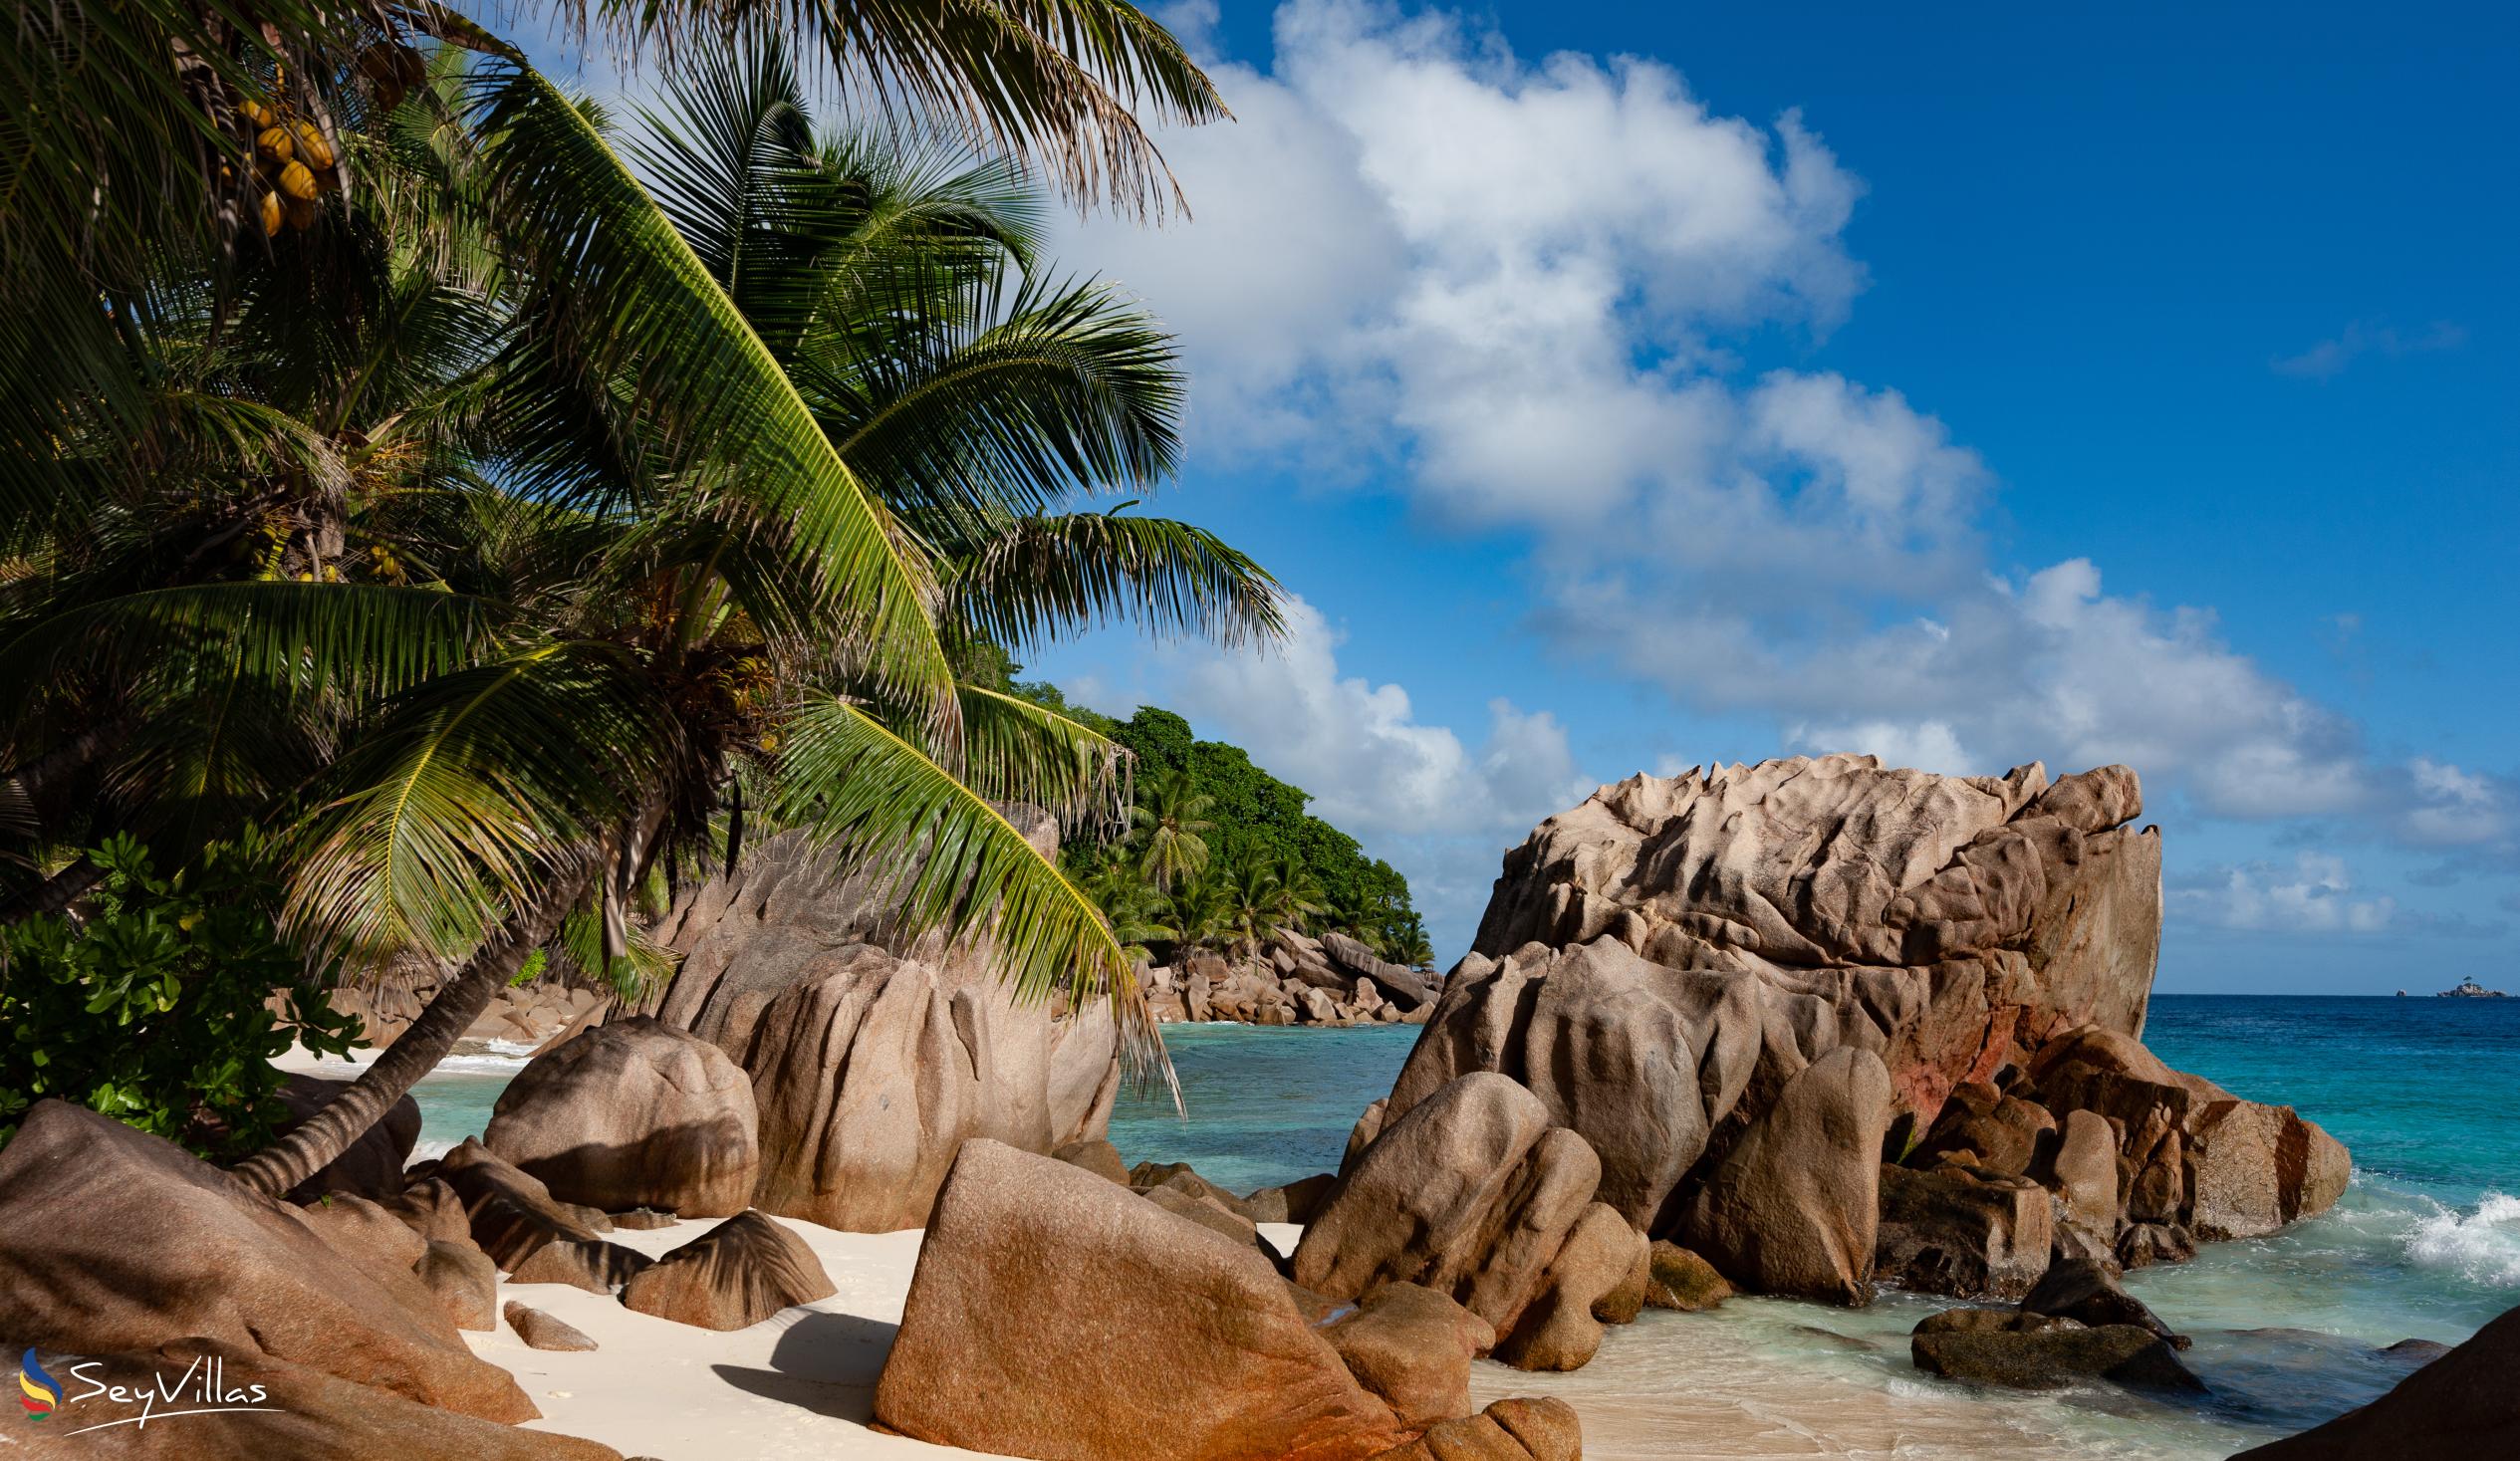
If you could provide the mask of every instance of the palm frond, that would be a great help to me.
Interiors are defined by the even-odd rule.
[[[884,317],[916,319],[924,327],[901,338],[860,342],[842,335],[819,340],[795,364],[799,384],[843,457],[933,536],[969,536],[987,513],[1037,513],[1079,492],[1116,489],[1149,490],[1177,469],[1184,381],[1172,341],[1142,309],[1100,283],[1044,285],[1028,281],[1005,293],[992,283],[974,286],[965,300],[885,302]]]
[[[1230,645],[1274,639],[1283,632],[1283,594],[1275,579],[1251,559],[1202,528],[1174,520],[1112,514],[1070,514],[1016,519],[956,567],[948,589],[947,615],[963,631],[1011,647],[1037,645],[1059,635],[1116,621],[1130,621],[1156,635],[1196,634]]]
[[[781,825],[803,828],[836,851],[845,864],[880,873],[905,933],[941,932],[951,939],[972,939],[1021,1000],[1038,1001],[1062,994],[1074,1003],[1108,1000],[1139,1071],[1170,1071],[1134,968],[1095,905],[991,804],[860,707],[838,697],[818,694],[798,706],[783,729],[775,814]]]
[[[950,671],[929,615],[934,584],[920,553],[832,449],[778,365],[698,259],[584,114],[511,51],[475,75],[476,124],[489,139],[485,152],[505,231],[543,280],[564,281],[577,308],[565,322],[577,360],[592,379],[621,382],[654,430],[649,434],[678,493],[740,507],[794,543],[796,562],[820,595],[831,632],[856,640],[873,672],[902,701],[923,700],[936,723],[949,729],[956,708]]]
[[[479,660],[492,647],[505,610],[478,599],[426,589],[350,584],[261,582],[194,586],[126,595],[51,615],[26,627],[0,646],[0,706],[14,713],[37,702],[48,685],[85,677],[113,684],[146,685],[179,657],[206,653],[225,666],[222,677],[248,678],[298,694],[332,693],[366,699],[390,694]]]
[[[1129,803],[1129,750],[1079,722],[1030,701],[967,683],[961,687],[964,735],[958,778],[974,792],[993,803],[1021,803],[1044,808],[1066,828],[1121,819]]]
[[[653,40],[672,63],[739,35],[780,34],[818,42],[829,52],[845,89],[867,98],[880,115],[944,121],[1054,177],[1066,195],[1080,202],[1108,199],[1117,208],[1155,215],[1184,203],[1137,112],[1157,122],[1195,124],[1229,116],[1212,83],[1167,31],[1126,0],[598,0],[595,22],[619,36]]]
[[[609,643],[579,641],[547,645],[428,681],[401,696],[328,773],[317,789],[317,808],[299,831],[300,851],[287,913],[291,927],[312,942],[372,950],[413,948],[444,958],[464,953],[509,906],[566,873],[563,862],[581,861],[638,810],[643,788],[658,784],[679,748],[675,725],[633,660]]]

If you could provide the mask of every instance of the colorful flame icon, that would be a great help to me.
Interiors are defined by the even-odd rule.
[[[39,1363],[35,1350],[31,1347],[24,1352],[20,1368],[21,1401],[30,1419],[43,1420],[55,1412],[61,1399],[62,1388]]]

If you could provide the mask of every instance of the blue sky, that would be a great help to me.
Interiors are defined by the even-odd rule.
[[[2132,763],[2164,834],[2170,911],[2160,988],[2246,992],[2430,992],[2465,974],[2520,985],[2520,737],[2513,728],[2520,367],[2513,21],[2497,8],[1537,5],[1451,10],[1322,0],[1160,10],[1210,62],[1238,121],[1163,138],[1195,217],[1157,230],[1087,218],[1062,243],[1064,266],[1120,278],[1176,329],[1193,373],[1190,467],[1157,508],[1225,531],[1301,598],[1294,641],[1264,658],[1100,635],[1033,656],[1033,669],[1108,709],[1160,702],[1316,794],[1321,811],[1411,874],[1444,962],[1466,946],[1501,852],[1543,816],[1630,772],[1845,749],[1954,772]]]

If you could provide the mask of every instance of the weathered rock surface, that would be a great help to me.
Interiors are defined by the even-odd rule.
[[[1677,1237],[1747,1286],[1748,1245],[1774,1213],[1789,1291],[1856,1296],[1879,1251],[1886,1278],[1955,1293],[2018,1296],[2038,1280],[2052,1254],[2171,1256],[2177,1232],[2228,1237],[2267,1231],[2333,1203],[2351,1169],[2344,1149],[2287,1108],[2258,1105],[2159,1064],[2140,1043],[2160,936],[2159,840],[2129,825],[2142,810],[2135,773],[2113,766],[2054,781],[2036,764],[1999,778],[1953,778],[1882,767],[1873,757],[1823,756],[1625,781],[1545,823],[1507,857],[1472,952],[1450,976],[1385,1106],[1362,1120],[1345,1169],[1354,1174],[1362,1143],[1469,1072],[1496,1072],[1528,1088],[1553,1125],[1581,1133],[1601,1161],[1600,1196],[1650,1237]],[[1880,1067],[1887,1149],[1838,1142],[1837,1157],[1869,1174],[1833,1184],[1824,1242],[1804,1202],[1731,1190],[1752,1168],[1740,1158],[1809,1070],[1854,1051]],[[1844,1207],[1844,1193],[1868,1190],[1883,1160],[1925,1179],[1896,1175],[1883,1232]]]
[[[2189,1347],[2191,1341],[2168,1327],[2142,1303],[2129,1294],[2106,1267],[2088,1260],[2054,1264],[2022,1300],[2021,1312],[2071,1319],[2093,1328],[2125,1324],[2145,1330],[2180,1350]]]
[[[413,1263],[413,1272],[439,1305],[449,1322],[457,1329],[488,1332],[496,1328],[498,1275],[494,1263],[477,1247],[469,1242],[434,1241],[427,1244],[421,1256]]]
[[[541,1246],[512,1270],[510,1281],[519,1284],[558,1283],[595,1293],[612,1294],[654,1261],[636,1250],[601,1240],[590,1242],[556,1239]]]
[[[558,1202],[541,1182],[490,1151],[478,1138],[469,1138],[439,1160],[433,1179],[444,1183],[464,1205],[472,1240],[501,1270],[513,1272],[545,1244],[555,1241],[596,1242],[599,1234],[569,1205]]]
[[[2069,1319],[2004,1310],[1952,1310],[1926,1318],[1911,1335],[1911,1357],[1918,1369],[1947,1377],[2028,1389],[2060,1388],[2086,1378],[2100,1378],[2132,1387],[2179,1391],[2201,1391],[2204,1387],[2157,1335],[2132,1324],[2090,1328]]]
[[[650,1018],[630,1017],[587,1030],[530,1062],[501,1094],[482,1139],[489,1149],[543,1182],[556,1199],[607,1210],[653,1206],[693,1217],[729,1216],[748,1207],[759,1169],[756,1107],[750,1079],[718,1046]]]
[[[1667,1241],[1656,1239],[1650,1245],[1648,1255],[1648,1278],[1643,1301],[1651,1307],[1683,1312],[1702,1312],[1717,1307],[1736,1292],[1718,1271],[1700,1255]]]
[[[2053,1204],[2050,1192],[2024,1177],[1947,1161],[1926,1171],[1889,1164],[1880,1169],[1880,1219],[1876,1251],[1878,1276],[1909,1290],[1966,1297],[2021,1298],[2049,1267],[2053,1243]]]
[[[535,1349],[553,1351],[593,1351],[599,1348],[598,1342],[581,1331],[552,1315],[519,1302],[511,1301],[504,1306],[502,1315],[522,1342]]]
[[[2394,1461],[2472,1461],[2476,1458],[2510,1455],[2520,1435],[2520,1308],[2487,1324],[2472,1338],[2422,1366],[2373,1402],[2301,1434],[2241,1453],[2234,1461],[2367,1461],[2373,1457]]]
[[[1879,1154],[1890,1117],[1890,1084],[1887,1067],[1869,1050],[1842,1046],[1796,1075],[1707,1177],[1680,1223],[1681,1239],[1736,1284],[1760,1292],[1800,1296],[1854,1307],[1870,1302],[1879,1218]]]
[[[1455,1082],[1383,1130],[1329,1195],[1298,1245],[1289,1271],[1296,1282],[1335,1301],[1354,1300],[1380,1284],[1418,1283],[1460,1303],[1501,1332],[1509,1332],[1598,1188],[1600,1166],[1581,1136],[1552,1126],[1536,1096],[1506,1077],[1481,1072]]]
[[[1583,1213],[1548,1266],[1534,1295],[1496,1350],[1497,1360],[1527,1370],[1572,1370],[1590,1361],[1602,1342],[1605,1322],[1628,1323],[1635,1319],[1645,1295],[1649,1261],[1647,1241],[1614,1208],[1596,1201]]]
[[[750,1201],[756,1208],[852,1231],[886,1231],[920,1225],[961,1140],[979,1135],[1040,1153],[1104,1134],[1120,1079],[1117,1029],[1107,1006],[1096,1003],[1063,1015],[1044,1005],[1019,1005],[980,952],[932,938],[908,944],[885,930],[886,898],[864,879],[842,878],[798,837],[781,834],[749,852],[735,880],[715,879],[678,899],[657,933],[684,961],[657,1011],[659,1020],[716,1044],[749,1075],[757,1100],[761,1171]],[[1038,847],[1055,852],[1056,834],[1048,819],[1033,815],[1026,827]]]
[[[49,1099],[30,1108],[0,1162],[0,1331],[14,1343],[94,1355],[140,1352],[193,1338],[252,1350],[430,1405],[501,1423],[533,1418],[537,1412],[506,1372],[471,1355],[451,1324],[370,1277],[283,1204],[261,1197],[171,1144],[80,1106]]]
[[[1092,1173],[988,1139],[966,1142],[937,1195],[901,1323],[875,1396],[879,1423],[937,1444],[1054,1461],[1134,1461],[1154,1448],[1181,1461],[1361,1461],[1398,1446],[1404,1432],[1386,1403],[1362,1388],[1325,1338],[1300,1314],[1290,1288],[1260,1254],[1189,1224]]]
[[[795,1233],[758,1211],[748,1211],[726,1220],[633,1273],[622,1288],[621,1303],[634,1311],[720,1332],[748,1328],[792,1307],[832,1296],[837,1290],[811,1249]]]
[[[1386,1284],[1367,1295],[1350,1314],[1326,1326],[1322,1332],[1359,1383],[1390,1405],[1403,1427],[1420,1428],[1473,1413],[1468,1386],[1471,1359],[1493,1347],[1496,1334],[1487,1323],[1444,1296],[1416,1284]]]
[[[259,1385],[262,1406],[77,1433],[77,1427],[139,1416],[138,1405],[116,1405],[104,1395],[72,1400],[46,1426],[11,1425],[6,1455],[26,1461],[332,1461],[336,1458],[388,1461],[622,1461],[613,1448],[573,1436],[524,1429],[417,1402],[389,1389],[356,1383],[312,1366],[287,1362],[247,1345],[181,1339],[147,1350],[58,1356],[57,1377],[74,1361],[97,1383],[139,1392],[188,1374],[188,1383],[252,1397]]]
[[[1440,1423],[1418,1438],[1376,1459],[1380,1461],[1581,1461],[1581,1426],[1576,1410],[1565,1401],[1552,1397],[1499,1399],[1477,1415]]]

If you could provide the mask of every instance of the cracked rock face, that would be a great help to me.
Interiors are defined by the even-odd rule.
[[[2036,763],[1999,778],[1957,778],[1884,767],[1873,757],[1834,755],[1623,781],[1547,822],[1508,855],[1472,952],[1456,970],[1391,1096],[1386,1123],[1465,1072],[1500,1071],[1532,1089],[1555,1122],[1584,1133],[1603,1160],[1602,1198],[1649,1233],[1672,1229],[1685,1183],[1729,1151],[1797,1074],[1842,1047],[1872,1052],[1890,1073],[1891,1120],[1927,1127],[1955,1086],[2026,1065],[2051,1038],[2084,1026],[2140,1036],[2157,957],[2161,899],[2158,832],[2128,827],[2142,809],[2137,775],[2113,766],[2051,781]]]

